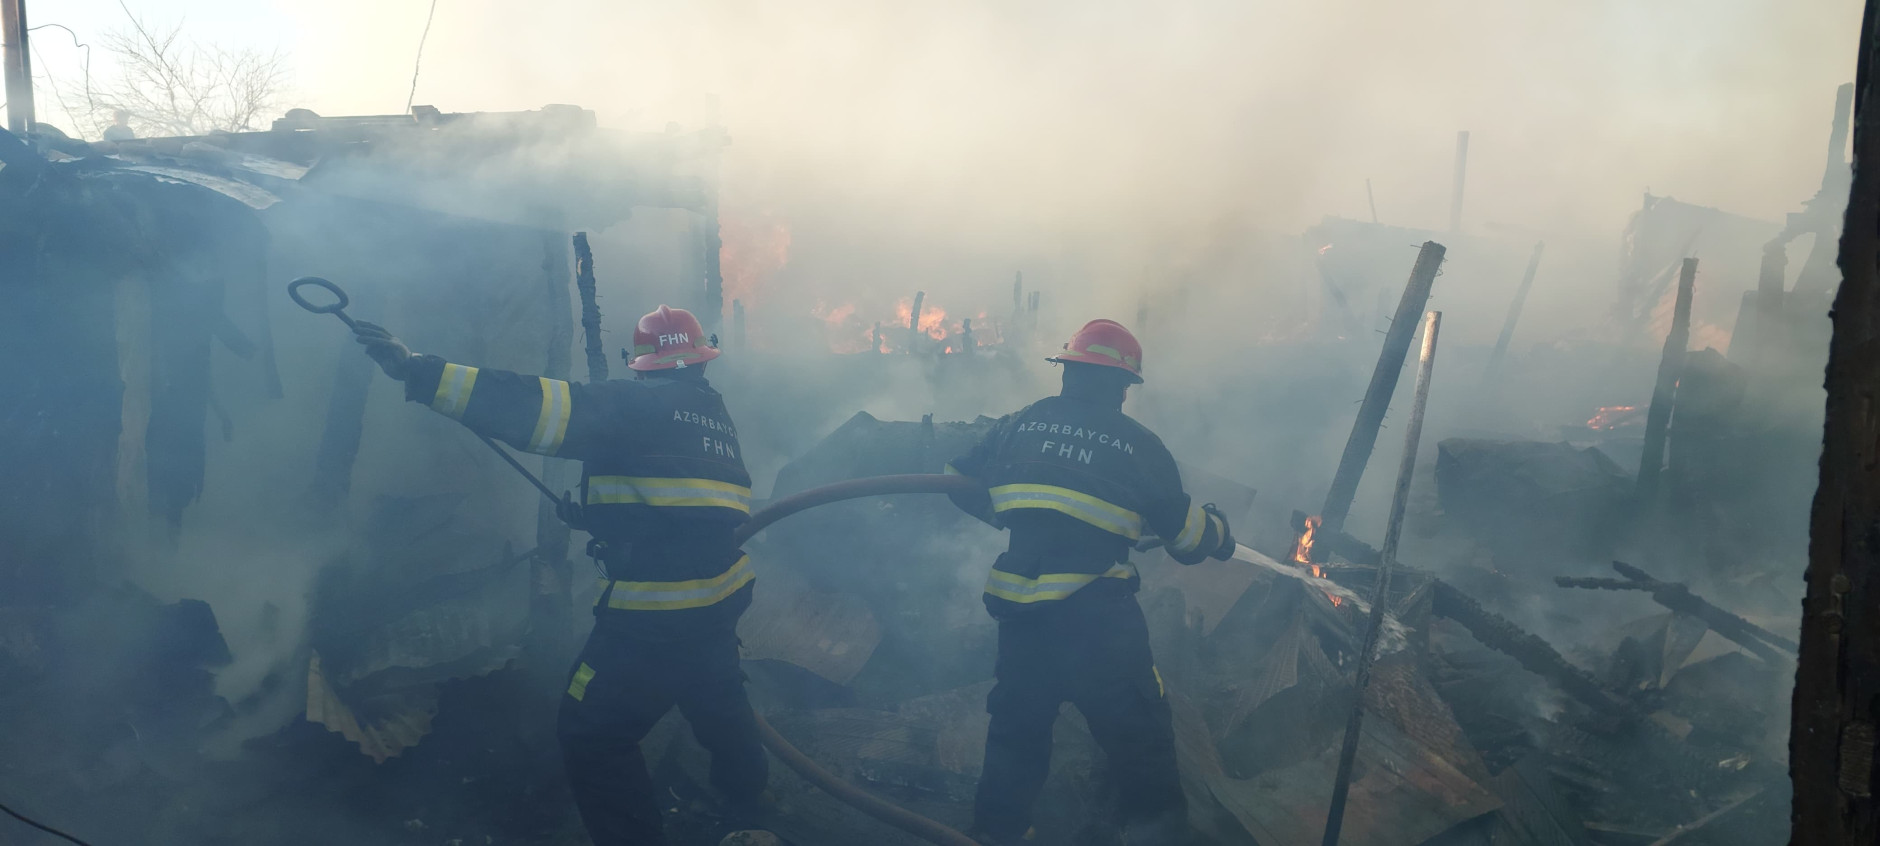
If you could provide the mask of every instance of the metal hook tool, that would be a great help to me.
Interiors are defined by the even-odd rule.
[[[349,297],[337,284],[320,277],[308,276],[293,280],[287,287],[289,297],[299,306],[309,312],[317,314],[332,314],[343,322],[351,329],[357,330],[357,324],[343,311],[350,303]],[[519,463],[516,458],[490,438],[482,433],[473,433],[525,478],[550,501],[559,507],[565,504],[563,497],[558,496],[541,481],[536,475]],[[335,302],[323,305],[316,305],[302,296],[300,289],[309,285],[325,289],[337,298]]]

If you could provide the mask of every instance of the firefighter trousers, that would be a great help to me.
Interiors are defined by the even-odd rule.
[[[691,727],[696,740],[711,753],[711,783],[735,805],[754,803],[765,788],[768,763],[745,690],[736,635],[730,632],[692,640],[652,641],[610,630],[604,615],[581,651],[559,711],[558,733],[565,769],[581,818],[595,846],[665,844],[658,793],[648,771],[639,742],[675,704]]]
[[[1121,825],[1185,818],[1185,802],[1178,774],[1170,708],[1152,660],[1146,623],[1134,595],[1083,601],[1073,596],[1065,607],[1028,611],[1000,621],[995,686],[988,697],[989,726],[983,771],[975,800],[975,830],[1013,840],[1024,835],[1049,771],[1053,726],[1064,701],[1076,705],[1106,756]]]

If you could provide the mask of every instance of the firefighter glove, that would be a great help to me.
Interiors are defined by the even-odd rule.
[[[1221,542],[1219,546],[1210,556],[1216,560],[1226,561],[1234,557],[1237,547],[1237,542],[1233,537],[1226,518],[1217,507],[1211,503],[1204,506],[1204,511],[1219,521],[1221,528]]]
[[[412,353],[404,344],[382,327],[366,321],[356,321],[354,325],[355,339],[366,348],[366,354],[374,360],[389,377],[401,381],[405,378]]]

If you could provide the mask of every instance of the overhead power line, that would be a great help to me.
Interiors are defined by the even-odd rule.
[[[418,82],[423,50],[430,30],[436,7],[436,0],[431,0],[427,17],[414,60],[414,72],[410,91],[405,109],[405,113],[409,114],[415,98],[415,92]]]

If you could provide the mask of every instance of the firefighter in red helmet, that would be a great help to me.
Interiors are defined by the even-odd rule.
[[[737,810],[756,810],[764,791],[768,768],[740,669],[736,624],[751,602],[753,574],[732,533],[750,514],[750,484],[737,434],[721,396],[705,379],[706,364],[720,355],[692,313],[663,306],[639,319],[627,359],[636,379],[582,384],[454,363],[430,355],[415,355],[380,326],[359,322],[356,337],[388,375],[405,383],[406,396],[477,431],[529,452],[583,461],[579,521],[594,539],[589,548],[604,573],[592,632],[571,672],[557,723],[565,767],[583,822],[596,846],[663,843],[660,806],[638,743],[675,704],[712,755],[711,780]]]
[[[984,765],[975,803],[974,831],[984,844],[1026,840],[1032,809],[1048,773],[1053,724],[1064,701],[1076,705],[1109,759],[1119,815],[1130,844],[1178,842],[1186,830],[1185,804],[1177,769],[1171,715],[1136,595],[1140,579],[1128,556],[1144,534],[1155,533],[1175,560],[1184,564],[1231,557],[1236,546],[1224,517],[1211,506],[1197,506],[1184,491],[1176,462],[1157,436],[1121,411],[1127,388],[1142,381],[1142,350],[1134,335],[1115,321],[1095,320],[1084,326],[1052,361],[1063,365],[1062,391],[999,420],[972,450],[946,468],[984,483],[986,495],[955,498],[960,507],[1009,533],[1008,550],[993,563],[982,599],[999,623],[996,685],[988,697],[989,726]]]

